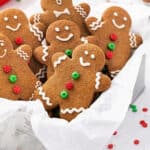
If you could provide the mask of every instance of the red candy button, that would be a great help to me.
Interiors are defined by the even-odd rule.
[[[111,51],[107,51],[106,54],[106,58],[108,59],[112,59],[113,55],[113,52]]]
[[[12,69],[11,66],[7,65],[3,66],[3,71],[6,73],[10,73]]]
[[[132,142],[136,145],[137,145],[141,142],[137,139],[136,139]]]
[[[114,33],[113,32],[110,36],[110,38],[112,41],[116,41],[118,38],[118,36]]]
[[[148,112],[148,107],[147,109],[146,107],[141,110],[144,112]]]
[[[23,44],[23,39],[21,37],[17,37],[15,40],[15,42],[18,46],[19,45]]]
[[[114,145],[113,147],[113,144],[108,144],[107,149],[110,149],[108,150],[113,149]]]
[[[15,94],[19,94],[21,92],[21,88],[20,87],[16,85],[16,86],[13,87],[13,93]]]
[[[72,90],[74,86],[72,82],[68,82],[67,84],[66,82],[66,89],[71,90]]]

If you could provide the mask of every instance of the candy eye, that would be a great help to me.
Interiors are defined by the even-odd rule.
[[[87,55],[88,55],[88,51],[85,51],[84,54]]]
[[[56,32],[60,32],[60,28],[56,27],[55,30]]]
[[[118,13],[116,12],[113,13],[114,16],[118,16]]]
[[[127,21],[127,17],[124,17],[123,20],[126,21]]]
[[[63,28],[67,31],[70,29],[69,26],[66,26]]]
[[[91,56],[91,59],[95,59],[95,55],[93,53]]]
[[[4,21],[8,22],[7,21],[9,20],[8,17],[4,17]]]
[[[18,16],[14,16],[14,19],[17,20],[18,18]]]

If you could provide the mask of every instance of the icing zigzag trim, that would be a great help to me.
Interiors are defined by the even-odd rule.
[[[76,11],[84,18],[88,17],[87,16],[87,14],[85,10],[79,5],[78,5],[76,6],[75,7]]]
[[[68,58],[66,57],[68,56],[64,55],[60,57],[59,57],[57,61],[54,62],[54,68],[55,68],[60,64],[62,64],[60,63]]]
[[[91,28],[91,30],[96,31],[97,29],[102,27],[104,23],[105,22],[101,22],[101,20],[96,20],[98,21],[93,22],[89,25]]]
[[[110,72],[110,76],[113,78],[117,76],[117,74],[121,71],[119,70],[115,70],[117,71],[112,71]]]
[[[136,48],[137,47],[136,38],[135,34],[133,33],[129,33],[129,38],[130,36],[129,41],[130,39],[130,44],[131,48]]]
[[[81,42],[85,44],[88,44],[89,43],[87,39],[88,38],[82,37],[81,38]]]
[[[99,89],[101,76],[101,72],[97,72],[96,75],[95,83],[96,81],[95,88],[98,89]]]
[[[61,113],[64,114],[68,113],[69,114],[76,113],[80,113],[84,111],[86,109],[82,107],[79,108],[73,108],[61,109]]]
[[[30,31],[35,34],[33,35],[35,36],[39,39],[37,40],[41,42],[43,37],[44,36],[42,31],[38,30],[40,29],[34,25],[30,25]]]
[[[42,42],[43,53],[42,60],[46,62],[47,60],[47,56],[49,55],[48,52],[48,48],[45,38]]]
[[[27,61],[29,57],[29,55],[20,48],[17,49],[17,54],[22,58]]]
[[[40,68],[38,73],[36,73],[36,77],[39,79],[41,79],[45,78],[45,74],[47,73],[47,67],[46,66],[42,66],[44,67]]]
[[[36,13],[38,14],[36,14],[32,17],[34,17],[34,24],[41,22],[40,21],[40,14]]]

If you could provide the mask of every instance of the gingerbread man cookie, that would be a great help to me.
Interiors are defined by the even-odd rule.
[[[52,23],[57,20],[60,20],[65,19],[73,21],[78,24],[81,30],[82,35],[87,35],[87,29],[85,25],[85,19],[88,15],[90,11],[90,7],[89,5],[85,3],[79,4],[79,5],[74,7],[72,1],[73,0],[41,0],[41,5],[44,12],[40,14],[36,14],[32,16],[30,20],[32,24],[41,22],[45,24],[47,27]]]
[[[112,77],[121,70],[131,55],[132,53],[132,49],[134,49],[138,47],[142,42],[142,38],[140,37],[141,36],[130,32],[131,24],[131,19],[129,15],[123,8],[114,6],[109,8],[104,12],[104,13],[101,20],[94,17],[91,17],[86,20],[86,23],[89,30],[92,34],[96,36],[99,41],[99,45],[104,51],[106,55],[106,60],[107,58],[106,64],[110,73]]]
[[[0,13],[0,33],[1,33],[7,36],[11,41],[15,49],[19,46],[23,44],[27,44],[31,46],[32,49],[34,49],[39,46],[41,45],[41,41],[42,41],[44,37],[44,33],[43,32],[41,32],[45,30],[45,26],[42,24],[41,23],[33,25],[29,25],[29,24],[28,20],[26,16],[21,10],[17,9],[8,9],[1,12]],[[31,60],[30,66],[35,73],[39,71],[39,68],[43,67],[33,58]]]
[[[60,117],[70,121],[80,113],[86,109],[91,103],[93,99],[94,93],[98,92],[102,92],[110,87],[111,81],[109,77],[105,75],[100,72],[104,66],[105,62],[105,57],[103,52],[98,46],[91,44],[81,44],[74,49],[72,58],[67,57],[64,53],[57,53],[53,55],[52,60],[53,65],[55,72],[47,81],[43,86],[39,87],[37,91],[35,91],[34,95],[34,99],[40,99],[43,103],[45,107],[46,110],[48,111],[58,106],[60,107]]]
[[[36,82],[37,80],[35,76],[30,69],[28,65],[28,63],[32,55],[32,51],[29,45],[23,45],[19,47],[15,50],[13,50],[13,45],[12,45],[10,40],[5,36],[1,34],[0,35],[0,97],[9,99],[14,100],[28,100],[29,98],[32,94],[35,89]]]
[[[94,36],[82,37],[81,39],[81,36],[79,28],[75,23],[69,20],[58,20],[50,25],[47,30],[46,36],[46,40],[50,43],[50,46],[47,46],[46,43],[41,44],[44,46],[38,47],[39,48],[35,49],[34,54],[35,57],[39,62],[48,66],[48,74],[47,72],[48,77],[52,75],[54,71],[51,61],[51,57],[57,52],[63,52],[67,55],[71,57],[72,53],[72,50],[78,45],[82,43],[88,43],[99,44]]]

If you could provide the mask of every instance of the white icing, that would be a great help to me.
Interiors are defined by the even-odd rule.
[[[96,58],[94,54],[91,54],[91,59],[95,59]]]
[[[18,31],[20,29],[21,25],[21,23],[18,23],[16,27],[16,28],[11,27],[13,26],[6,25],[6,29],[10,30],[14,32]]]
[[[38,73],[36,73],[36,77],[39,79],[41,79],[45,78],[45,74],[47,73],[47,69],[45,65],[41,68],[40,68]]]
[[[18,16],[14,15],[16,16],[12,17],[16,20],[18,19]]]
[[[56,0],[56,2],[58,5],[62,5],[62,0]]]
[[[4,17],[4,21],[8,22],[7,21],[9,20],[8,17]]]
[[[123,17],[123,20],[126,21],[127,21],[127,17]]]
[[[45,63],[47,60],[47,58],[49,54],[48,53],[48,48],[45,38],[42,42],[43,54],[42,59]]]
[[[115,70],[117,71],[112,71],[111,70],[110,75],[113,79],[120,71],[121,70]]]
[[[84,111],[86,109],[82,107],[78,108],[73,108],[61,109],[61,113],[64,114],[68,114],[66,113],[70,114],[75,113],[80,113]]]
[[[130,43],[131,48],[136,48],[137,46],[136,37],[134,33],[129,33],[129,37]]]
[[[72,39],[74,36],[71,32],[68,36],[69,37],[63,38],[57,35],[56,38],[58,40],[64,42],[66,42]]]
[[[55,68],[60,64],[62,64],[60,63],[68,58],[66,57],[68,56],[64,55],[60,57],[59,57],[57,61],[54,62],[54,68]]]
[[[89,54],[88,51],[84,51],[84,54],[87,55]]]
[[[95,89],[99,89],[101,76],[101,72],[97,72],[96,75],[96,79],[95,80],[96,84],[95,85]]]
[[[112,13],[115,15],[113,16],[118,16],[118,13],[116,12]]]
[[[29,57],[30,59],[30,56],[20,48],[17,49],[17,54],[26,61],[28,60]]]
[[[121,29],[125,28],[125,24],[120,25],[119,26],[113,18],[112,21],[112,22],[115,27],[119,29]]]
[[[91,64],[88,62],[84,62],[84,60],[82,56],[81,58],[80,56],[79,61],[81,65],[81,66],[86,67],[90,66]]]
[[[63,28],[67,31],[70,29],[69,26],[66,26]]]
[[[35,87],[35,89],[37,89],[42,86],[42,85],[41,81],[37,81]]]
[[[43,91],[43,87],[40,87],[38,88],[39,94],[42,98],[43,101],[45,101],[47,106],[52,106],[52,103],[50,102],[50,98],[45,95],[47,94]]]
[[[36,14],[32,17],[34,17],[34,24],[41,22],[40,21],[40,14]]]
[[[68,8],[66,8],[62,11],[58,11],[54,10],[53,12],[56,17],[57,18],[61,16],[62,15],[70,15],[70,12]]]
[[[85,10],[79,5],[78,4],[75,8],[78,13],[84,18],[88,17],[87,16],[87,14]]]
[[[81,37],[81,42],[85,44],[88,44],[88,42],[87,38],[83,37]]]
[[[93,22],[89,25],[91,28],[91,30],[96,31],[97,29],[102,27],[104,23],[105,22],[101,22],[100,20],[96,20],[98,21]]]
[[[55,31],[58,32],[60,32],[60,28],[59,27],[55,27]]]
[[[3,47],[4,45],[4,41],[2,40],[0,40],[0,46]]]
[[[7,53],[7,49],[4,49],[4,52],[1,56],[0,54],[0,58],[4,58],[5,57]]]
[[[34,25],[30,25],[30,30],[34,35],[35,36],[39,39],[37,40],[41,42],[44,35],[42,31],[38,30],[40,29]]]

